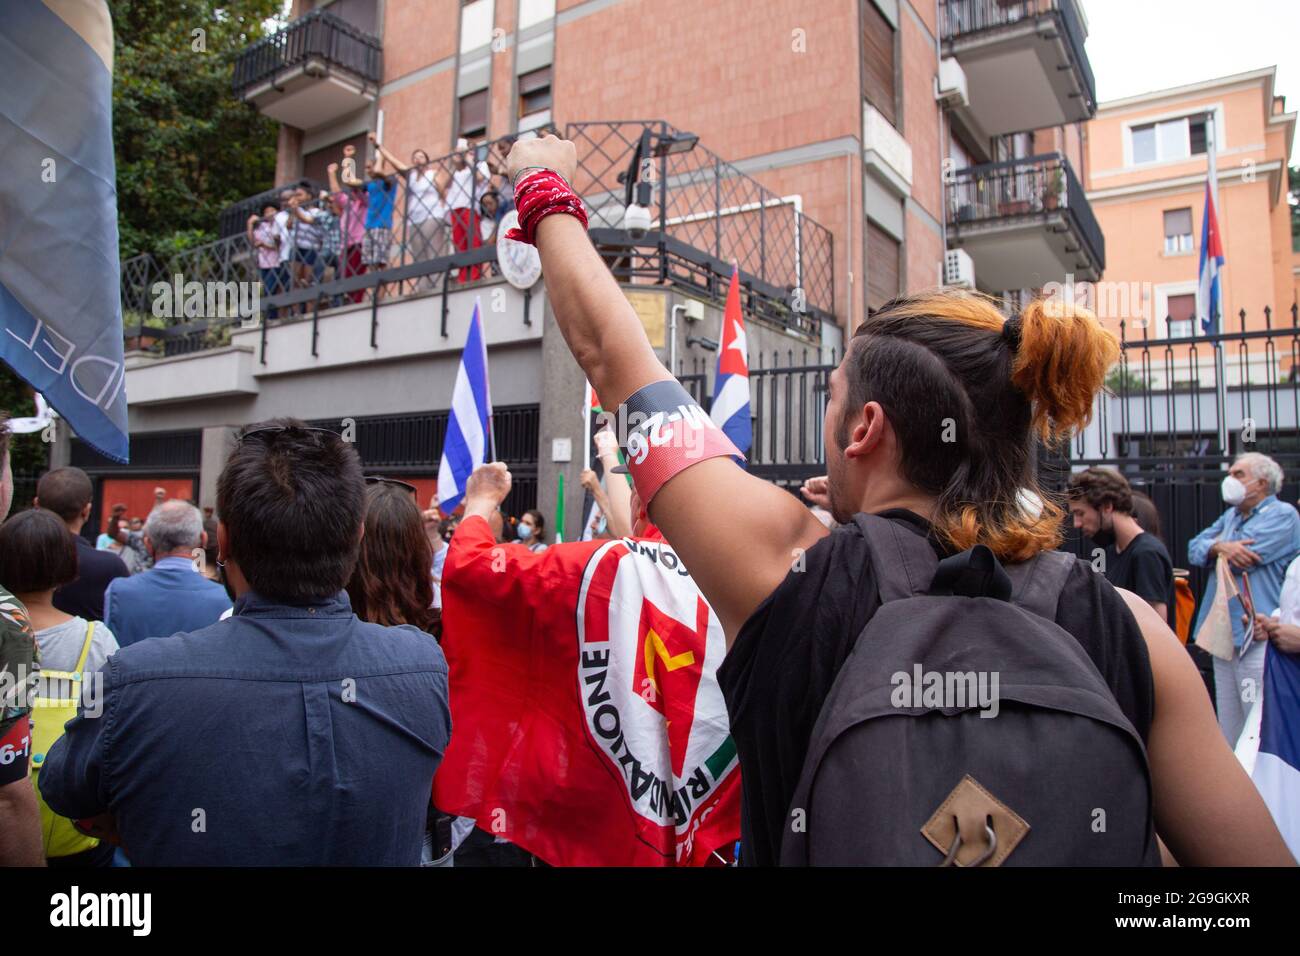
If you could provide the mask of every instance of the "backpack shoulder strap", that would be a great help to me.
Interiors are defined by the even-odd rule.
[[[1075,556],[1059,551],[1044,551],[1027,561],[1004,567],[1014,584],[1012,602],[1038,616],[1055,621],[1061,592],[1076,561]]]
[[[75,672],[80,673],[83,671],[93,639],[95,622],[93,621],[87,621],[86,636],[75,667]]]
[[[933,581],[938,559],[926,538],[898,527],[895,523],[875,515],[859,514],[853,519],[868,542],[872,568],[882,603],[903,599],[924,593]]]

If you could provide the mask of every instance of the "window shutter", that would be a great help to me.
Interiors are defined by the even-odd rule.
[[[894,29],[870,0],[863,3],[863,40],[864,96],[892,125],[897,125],[895,94]]]
[[[873,222],[867,221],[867,305],[870,310],[878,309],[900,293],[900,276],[901,243]]]

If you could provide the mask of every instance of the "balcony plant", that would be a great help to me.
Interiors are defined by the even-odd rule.
[[[167,320],[145,313],[128,311],[123,314],[124,347],[126,350],[157,351],[162,338],[162,331],[167,327]]]
[[[1060,205],[1064,192],[1065,180],[1062,168],[1058,166],[1053,169],[1049,175],[1043,195],[1043,205],[1045,209],[1054,210]]]

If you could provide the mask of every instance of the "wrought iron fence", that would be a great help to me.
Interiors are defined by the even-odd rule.
[[[940,0],[940,27],[942,40],[950,41],[967,35],[1000,28],[1046,14],[1056,14],[1073,60],[1083,79],[1090,107],[1096,104],[1095,80],[1086,51],[1082,21],[1075,0]]]
[[[783,351],[752,353],[750,357],[750,394],[753,443],[747,455],[747,471],[792,490],[809,477],[825,474],[824,423],[830,375],[838,363],[836,350],[788,349]],[[701,406],[707,409],[711,405],[713,372],[716,360],[695,357],[690,362],[680,361],[677,377]]]
[[[1074,227],[1075,232],[1099,275],[1105,266],[1105,243],[1104,236],[1083,190],[1067,159],[1061,153],[1049,153],[1024,158],[978,165],[955,171],[953,178],[946,186],[948,226],[959,232],[965,226],[1059,211]]]
[[[565,135],[577,145],[578,169],[573,186],[587,205],[593,239],[620,280],[668,282],[721,299],[734,261],[747,288],[753,293],[753,313],[805,333],[815,333],[819,320],[834,320],[834,243],[830,231],[802,213],[792,198],[780,197],[663,120],[568,123]],[[627,208],[634,201],[650,210],[645,233],[635,237],[627,231]]]
[[[276,32],[254,43],[241,53],[235,64],[232,77],[232,88],[237,96],[242,96],[248,89],[273,78],[282,71],[319,59],[332,66],[343,68],[371,83],[377,84],[382,78],[381,62],[382,48],[380,40],[324,10],[312,10]]]

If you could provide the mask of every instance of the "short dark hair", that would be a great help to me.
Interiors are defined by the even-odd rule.
[[[1076,473],[1071,477],[1067,494],[1068,500],[1072,502],[1082,500],[1093,508],[1099,510],[1106,504],[1110,504],[1115,511],[1126,514],[1132,514],[1134,509],[1132,489],[1127,480],[1115,470],[1092,467]]]
[[[217,511],[227,533],[229,560],[234,560],[252,588],[264,597],[289,603],[303,603],[330,597],[345,587],[356,565],[364,504],[364,483],[361,464],[355,449],[335,433],[308,427],[296,419],[280,418],[244,428],[218,480]]]
[[[74,520],[92,499],[93,486],[88,475],[79,468],[68,466],[54,469],[44,474],[37,484],[36,494],[40,508],[53,512],[65,521]]]
[[[59,587],[76,579],[78,572],[78,560],[75,540],[63,522],[52,512],[30,508],[13,516],[0,526],[0,583],[12,593],[37,593]]]

